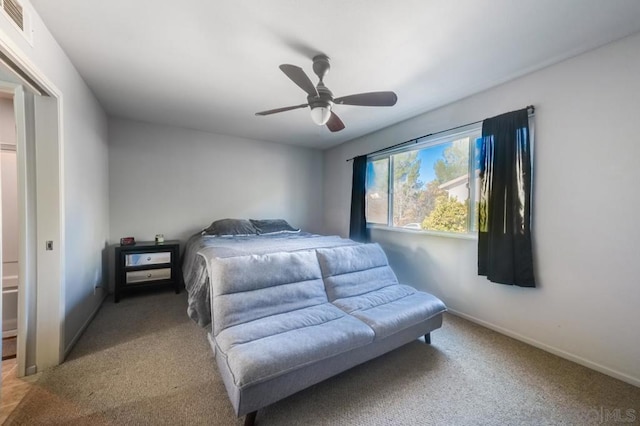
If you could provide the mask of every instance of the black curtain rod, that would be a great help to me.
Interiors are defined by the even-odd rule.
[[[454,130],[483,122],[485,120],[480,120],[451,128],[431,133],[399,143],[395,144],[391,146],[374,151],[365,155],[367,156],[372,155],[386,151],[402,146],[406,144],[415,143],[424,138],[436,135]],[[535,108],[532,104],[526,107],[529,115],[533,115],[535,112]],[[352,161],[355,157],[351,158],[345,161]]]

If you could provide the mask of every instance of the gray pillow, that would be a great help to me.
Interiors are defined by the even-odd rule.
[[[202,231],[202,234],[221,236],[246,236],[257,235],[258,231],[249,220],[243,219],[224,219],[215,221],[207,228]]]
[[[280,219],[274,219],[258,220],[250,219],[251,224],[256,228],[258,233],[262,235],[268,234],[287,233],[296,233],[300,232],[300,229],[293,228],[286,220]]]

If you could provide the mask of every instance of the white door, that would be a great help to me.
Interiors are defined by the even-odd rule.
[[[2,223],[2,291],[3,295],[2,308],[2,325],[3,339],[9,337],[15,337],[17,328],[18,286],[18,245],[19,231],[18,211],[16,137],[16,129],[13,94],[0,93],[0,163]]]
[[[17,181],[17,169],[16,146],[10,141],[0,140],[0,167],[2,223],[2,288],[3,300],[2,327],[3,339],[9,337],[15,337],[18,323],[18,245],[19,231]],[[9,111],[13,117],[13,108]]]

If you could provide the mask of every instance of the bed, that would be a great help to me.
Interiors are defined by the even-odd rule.
[[[191,237],[186,243],[182,266],[185,288],[188,294],[188,316],[199,325],[206,328],[211,322],[211,311],[210,288],[208,267],[212,259],[244,256],[252,254],[260,255],[279,252],[293,252],[360,244],[354,241],[336,236],[325,236],[301,231],[292,227],[283,220],[251,220],[226,219],[212,223],[210,227]]]

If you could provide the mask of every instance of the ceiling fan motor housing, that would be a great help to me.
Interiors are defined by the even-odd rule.
[[[317,86],[318,96],[308,96],[307,99],[309,105],[311,109],[318,107],[333,107],[333,95],[331,91],[320,81]]]

